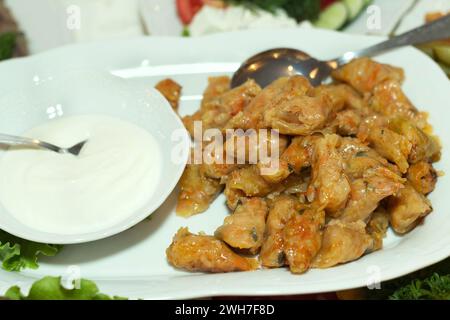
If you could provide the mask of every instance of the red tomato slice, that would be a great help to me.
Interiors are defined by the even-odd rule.
[[[333,3],[337,1],[338,0],[321,0],[321,9],[323,9],[327,7]]]
[[[178,14],[182,22],[186,25],[190,23],[197,12],[201,9],[204,4],[203,0],[176,0],[176,2]]]

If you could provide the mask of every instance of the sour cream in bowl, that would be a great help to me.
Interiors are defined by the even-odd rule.
[[[63,244],[87,242],[111,236],[129,228],[146,218],[160,206],[175,187],[184,169],[188,158],[190,139],[178,116],[163,97],[153,88],[130,83],[126,80],[102,72],[82,71],[74,71],[50,76],[37,76],[30,80],[32,84],[0,97],[0,132],[31,137],[65,147],[88,140],[78,156],[28,148],[0,146],[0,229],[25,239],[46,243]]]

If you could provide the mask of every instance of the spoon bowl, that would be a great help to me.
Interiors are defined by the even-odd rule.
[[[234,75],[231,83],[232,87],[236,87],[242,84],[250,78],[255,80],[261,87],[265,87],[279,77],[288,76],[301,75],[309,79],[312,84],[316,86],[321,84],[325,77],[326,79],[337,64],[334,64],[318,60],[312,57],[308,54],[299,50],[288,48],[276,48],[259,53],[252,57],[242,64],[238,71]]]

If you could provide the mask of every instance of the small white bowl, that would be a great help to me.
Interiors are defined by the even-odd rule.
[[[161,205],[175,187],[187,162],[190,145],[190,138],[178,116],[163,96],[150,86],[139,85],[101,71],[74,70],[54,72],[50,75],[35,76],[24,82],[24,87],[0,96],[0,132],[19,135],[29,129],[58,117],[92,114],[113,116],[135,124],[145,129],[157,139],[162,160],[162,173],[159,181],[155,181],[157,187],[144,206],[116,225],[96,232],[69,235],[43,232],[29,227],[16,220],[0,203],[0,229],[22,238],[38,242],[58,244],[69,244],[87,242],[104,238],[121,232],[135,225],[147,217]],[[0,157],[4,155],[5,150],[0,150]],[[27,201],[27,195],[23,194],[23,201]]]

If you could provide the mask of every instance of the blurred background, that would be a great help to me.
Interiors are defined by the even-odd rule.
[[[74,43],[128,38],[146,35],[155,36],[189,36],[193,37],[222,32],[253,28],[322,28],[357,34],[387,36],[399,34],[450,12],[450,0],[32,0],[0,0],[0,60],[13,56],[20,56],[37,53],[53,48]],[[423,50],[437,61],[449,75],[450,68],[449,55],[449,41],[442,41],[421,47]]]
[[[450,0],[32,0],[0,0],[0,34],[10,31],[21,31],[26,41],[28,52],[35,53],[70,43],[134,37],[141,35],[188,36],[199,36],[212,33],[251,28],[282,27],[314,27],[332,29],[350,33],[382,35],[386,36],[402,32],[422,24],[436,16],[448,13],[450,9]],[[23,53],[25,43],[21,42],[18,54]]]

